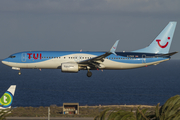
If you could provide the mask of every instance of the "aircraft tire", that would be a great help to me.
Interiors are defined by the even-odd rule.
[[[92,76],[92,72],[88,71],[87,74],[88,77],[91,77]]]

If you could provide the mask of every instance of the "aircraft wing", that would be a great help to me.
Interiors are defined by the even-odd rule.
[[[86,60],[80,62],[77,64],[88,64],[92,62],[96,62],[99,61],[103,62],[104,60],[103,59],[113,53],[106,52],[106,53],[96,57]]]
[[[117,40],[110,50],[110,51],[103,54],[99,56],[86,60],[79,62],[77,63],[80,64],[82,66],[88,66],[98,68],[101,66],[99,64],[103,62],[105,57],[110,56],[108,55],[115,54],[116,55],[115,51],[117,47],[119,40]]]

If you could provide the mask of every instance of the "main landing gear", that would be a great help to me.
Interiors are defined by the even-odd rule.
[[[87,77],[91,77],[92,76],[92,72],[89,71],[90,67],[88,65],[87,67],[87,71],[88,69],[87,76]]]
[[[87,76],[90,77],[92,76],[92,71],[91,73],[88,69]]]

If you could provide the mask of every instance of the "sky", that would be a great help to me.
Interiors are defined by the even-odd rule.
[[[150,44],[167,24],[171,21],[177,21],[177,24],[173,39],[171,46],[170,52],[179,51],[180,53],[180,4],[180,0],[1,0],[0,3],[0,59],[3,59],[14,53],[25,51],[37,51],[41,50],[50,51],[78,51],[82,49],[84,51],[109,51],[116,40],[120,40],[116,52],[131,51],[146,47]],[[178,53],[171,58],[173,59],[180,59],[180,54]]]

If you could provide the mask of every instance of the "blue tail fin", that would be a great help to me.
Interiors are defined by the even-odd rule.
[[[0,105],[1,105],[0,109],[9,108],[10,108],[13,100],[14,92],[15,94],[16,85],[11,85],[9,88],[0,99]]]
[[[169,53],[169,51],[173,37],[174,32],[176,27],[177,22],[169,22],[169,23],[162,31],[149,46],[145,48],[134,51],[132,52],[148,53],[158,53],[162,54],[160,53],[164,54]]]

